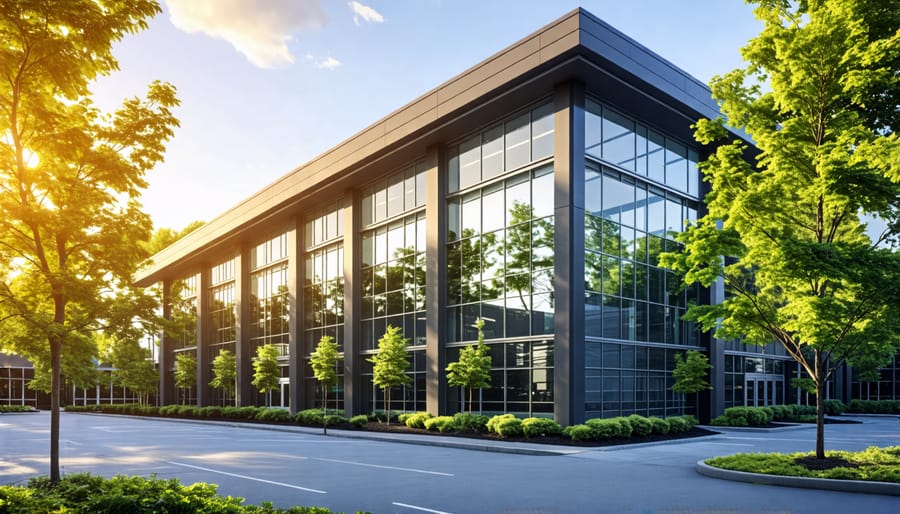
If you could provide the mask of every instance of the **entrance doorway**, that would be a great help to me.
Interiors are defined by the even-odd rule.
[[[745,395],[744,402],[744,406],[764,406],[784,404],[784,380],[783,376],[777,375],[755,374],[749,373],[745,375],[744,391]]]
[[[290,408],[290,378],[280,378],[279,381],[280,389],[279,402],[279,406],[283,408]]]

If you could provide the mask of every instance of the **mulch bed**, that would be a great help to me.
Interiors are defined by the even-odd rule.
[[[813,455],[796,458],[795,463],[811,471],[821,471],[828,470],[840,467],[847,468],[860,468],[859,464],[852,462],[840,457],[827,457],[824,459],[818,459]]]

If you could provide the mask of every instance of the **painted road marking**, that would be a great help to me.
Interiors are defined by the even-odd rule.
[[[167,461],[168,464],[190,468],[228,476],[240,478],[264,483],[286,487],[319,494],[326,494],[326,491],[317,490],[280,482],[272,481],[218,470],[171,461]]]
[[[328,462],[338,463],[368,467],[413,472],[418,473],[453,477],[455,474],[408,468],[371,464],[349,461],[321,458],[310,457],[309,460],[316,460]]]
[[[438,514],[452,514],[444,511],[435,510],[417,506],[398,502],[392,502],[393,505],[416,510]]]

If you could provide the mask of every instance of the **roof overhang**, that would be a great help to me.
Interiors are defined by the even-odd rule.
[[[690,139],[689,124],[702,117],[715,117],[719,113],[707,86],[583,9],[576,9],[541,29],[416,99],[307,163],[293,170],[152,257],[136,275],[136,285],[147,286],[165,279],[180,278],[235,252],[245,241],[257,241],[263,228],[283,223],[286,227],[304,205],[320,204],[322,187],[338,194],[422,155],[424,149],[464,134],[509,113],[510,109],[540,99],[557,84],[573,79],[584,81],[593,89],[612,94],[634,114],[680,129],[679,138]]]

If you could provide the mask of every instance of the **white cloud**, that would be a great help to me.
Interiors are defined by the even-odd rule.
[[[225,40],[257,66],[267,68],[293,63],[294,58],[287,46],[294,32],[304,29],[323,26],[327,20],[319,0],[166,0],[172,23],[181,30],[190,33],[201,32],[209,36]]]
[[[317,58],[311,54],[307,54],[306,59],[316,67],[316,68],[330,70],[336,69],[342,65],[342,62],[335,58],[331,56],[323,58]]]
[[[353,20],[356,25],[360,27],[360,19],[372,23],[382,23],[384,20],[383,16],[371,7],[360,3],[354,0],[348,3],[348,5],[354,14]]]

